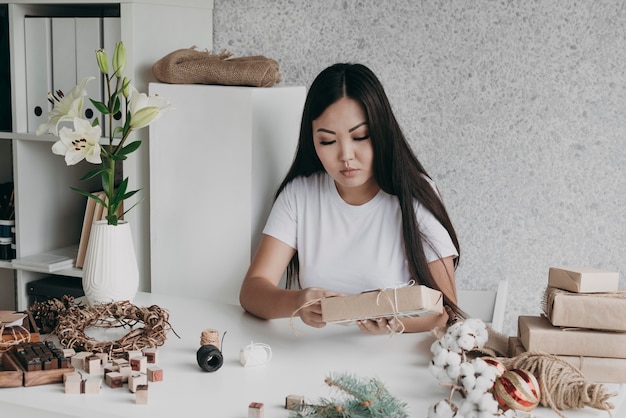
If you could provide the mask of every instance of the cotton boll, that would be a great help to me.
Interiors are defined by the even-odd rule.
[[[490,365],[480,358],[477,358],[472,360],[471,364],[473,364],[475,372],[476,379],[475,386],[476,389],[479,389],[485,392],[491,389],[495,382],[497,376],[497,372],[495,368]]]
[[[476,340],[474,336],[470,334],[463,334],[465,335],[460,335],[457,340],[457,343],[460,348],[466,351],[470,351],[474,349],[476,345]]]
[[[431,345],[430,350],[431,352],[436,355],[438,353],[443,350],[447,350],[447,348],[443,346],[442,340],[437,340]]]
[[[465,362],[460,365],[460,373],[461,383],[465,389],[465,390],[469,392],[475,388],[476,382],[475,369],[473,364]]]
[[[460,405],[459,410],[459,412],[463,417],[468,418],[477,418],[480,411],[478,409],[477,405],[473,402],[466,400]]]
[[[485,324],[482,320],[475,318],[469,318],[464,321],[464,325],[471,331],[468,332],[473,335],[476,341],[475,347],[482,348],[488,339],[488,335],[487,328]]]
[[[477,404],[479,411],[484,412],[491,414],[488,416],[493,416],[497,414],[499,409],[498,403],[495,399],[491,393],[483,393],[483,394]]]
[[[448,363],[448,356],[451,352],[448,350],[441,350],[440,352],[436,353],[433,357],[432,363],[437,366],[441,367],[445,367]]]
[[[458,345],[457,338],[459,337],[455,334],[454,330],[450,331],[450,328],[447,333],[442,336],[441,341],[442,346],[452,351],[459,352],[460,354],[461,350]]]
[[[457,415],[452,408],[449,402],[445,400],[442,400],[430,406],[428,413],[428,418],[464,418]]]
[[[428,367],[429,371],[438,382],[443,383],[448,383],[453,384],[455,383],[455,379],[450,378],[447,372],[447,366],[440,366],[436,365],[431,362]]]
[[[460,367],[462,360],[461,356],[457,353],[450,351],[446,358],[447,364],[446,371],[449,377],[454,381],[459,377],[460,371]]]

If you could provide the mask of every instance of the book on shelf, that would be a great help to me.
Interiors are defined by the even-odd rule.
[[[74,267],[77,251],[77,246],[73,246],[65,247],[60,249],[52,250],[45,252],[22,257],[13,260],[12,265],[17,268],[21,268],[41,272],[54,272]]]
[[[97,221],[106,219],[107,214],[107,210],[101,205],[93,199],[87,198],[86,206],[81,235],[76,258],[76,268],[83,268],[92,224]],[[105,192],[101,191],[94,194],[107,203]],[[123,213],[123,203],[118,210],[118,217]]]

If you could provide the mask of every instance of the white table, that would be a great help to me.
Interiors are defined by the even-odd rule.
[[[246,418],[250,402],[262,402],[265,406],[265,418],[288,417],[289,411],[284,409],[285,397],[290,394],[303,395],[310,401],[335,395],[323,382],[330,373],[350,372],[360,377],[376,377],[383,381],[390,393],[408,403],[410,417],[425,417],[430,404],[447,396],[448,390],[439,386],[426,367],[431,358],[429,348],[434,339],[427,333],[397,335],[393,337],[364,335],[354,327],[331,325],[319,330],[307,327],[298,320],[294,321],[295,328],[304,335],[296,335],[287,319],[264,321],[247,314],[239,306],[141,292],[133,303],[142,306],[156,304],[170,312],[170,322],[180,339],[171,332],[164,346],[159,349],[158,364],[164,371],[164,381],[150,383],[148,405],[135,405],[133,394],[126,388],[112,389],[104,384],[99,395],[65,395],[61,384],[0,389],[0,416],[5,417],[158,417],[197,416],[223,418]],[[206,328],[214,328],[225,334],[222,349],[224,364],[220,369],[211,373],[202,371],[195,360],[201,333]],[[244,367],[239,363],[240,349],[252,342],[270,344],[274,355],[267,365],[256,367]],[[620,393],[613,400],[621,409],[613,417],[626,417],[626,385],[608,385]],[[587,408],[566,412],[567,417],[609,417],[606,412]],[[558,417],[550,409],[537,408],[533,416],[544,418]]]

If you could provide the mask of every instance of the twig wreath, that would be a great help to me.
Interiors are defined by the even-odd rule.
[[[78,351],[85,351],[107,353],[113,358],[122,358],[127,351],[160,346],[165,343],[167,332],[172,331],[177,335],[169,323],[169,313],[156,305],[148,307],[138,307],[127,301],[98,304],[87,308],[76,306],[68,308],[59,319],[55,332],[64,348],[72,348]],[[125,335],[116,341],[99,341],[87,335],[85,331],[91,327],[104,328],[122,328],[131,330]],[[143,324],[143,327],[133,328],[138,324]]]

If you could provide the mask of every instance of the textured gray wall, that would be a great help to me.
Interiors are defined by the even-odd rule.
[[[215,0],[214,21],[214,51],[227,49],[236,56],[263,54],[279,61],[284,85],[309,85],[316,74],[331,63],[347,61],[366,63],[379,75],[414,150],[440,188],[460,238],[463,256],[457,274],[458,288],[491,288],[503,277],[511,282],[505,332],[515,334],[519,314],[539,314],[550,265],[584,265],[621,272],[621,288],[626,290],[626,71],[626,14],[623,1],[493,1],[337,0],[295,1]]]

